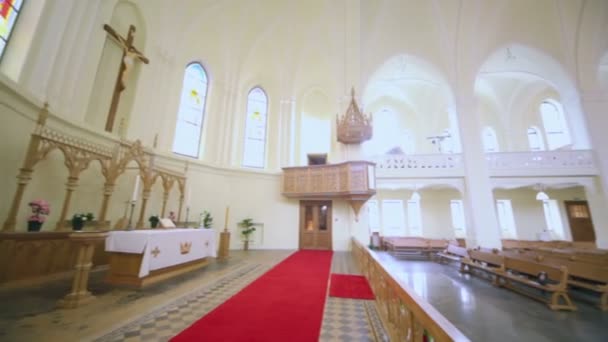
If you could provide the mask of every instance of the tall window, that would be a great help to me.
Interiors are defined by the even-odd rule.
[[[382,200],[382,210],[383,232],[383,236],[404,236],[405,234],[404,224],[405,220],[404,214],[403,201],[401,200]]]
[[[7,44],[11,36],[12,31],[20,12],[23,1],[21,0],[1,0],[0,3],[0,59],[4,53]]]
[[[402,135],[401,138],[400,142],[400,146],[399,146],[406,155],[411,155],[415,153],[415,146],[414,142],[415,138],[409,130],[405,130]]]
[[[203,120],[208,84],[207,74],[201,64],[197,63],[192,63],[186,67],[183,84],[179,110],[177,117],[175,136],[173,146],[173,152],[182,155],[198,158],[200,149]]]
[[[482,135],[482,139],[485,153],[486,152],[499,152],[499,149],[497,137],[494,128],[487,126],[483,128]]]
[[[532,126],[528,128],[527,133],[528,137],[529,147],[531,151],[543,151],[545,150],[545,146],[543,138],[541,132],[539,128],[534,126]]]
[[[463,201],[461,200],[450,200],[450,206],[451,212],[452,224],[456,237],[462,238],[466,236],[465,220],[464,216]]]
[[[543,208],[548,231],[552,232],[557,237],[560,239],[564,239],[564,230],[560,214],[557,200],[543,200]]]
[[[454,153],[454,138],[452,134],[450,129],[444,129],[441,136],[445,137],[439,141],[439,144],[440,152],[446,154]]]
[[[496,206],[498,219],[502,237],[510,239],[516,239],[517,237],[515,224],[511,201],[506,199],[500,199],[496,201]]]
[[[242,165],[247,167],[264,168],[265,162],[265,154],[266,134],[267,120],[268,100],[264,91],[259,87],[255,87],[249,92],[247,102],[247,112],[245,134],[245,139]]]
[[[409,235],[414,236],[422,236],[422,229],[421,214],[420,199],[410,199],[407,203],[407,215],[409,231]]]
[[[565,146],[570,145],[572,142],[568,130],[562,106],[561,104],[552,100],[547,100],[540,104],[540,110],[549,150],[553,150]]]
[[[362,144],[362,151],[364,155],[370,156],[386,154],[390,150],[398,146],[403,149],[403,147],[409,150],[409,147],[402,146],[408,143],[406,141],[407,138],[397,124],[398,118],[397,114],[391,109],[384,108],[377,113],[374,113],[373,134],[372,138]]]
[[[378,232],[380,227],[380,219],[379,214],[378,201],[376,200],[369,200],[367,203],[368,214],[369,220],[369,227],[371,232]]]

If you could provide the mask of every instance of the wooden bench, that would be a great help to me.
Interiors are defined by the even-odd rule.
[[[466,248],[460,247],[453,244],[448,244],[447,248],[441,252],[435,253],[438,258],[438,262],[441,263],[444,259],[447,260],[458,261],[459,263],[463,257],[468,257],[468,253]]]
[[[599,308],[604,311],[608,311],[608,266],[599,266],[585,262],[568,260],[544,255],[531,252],[521,253],[505,252],[505,255],[528,260],[557,267],[565,266],[569,273],[568,284],[575,287],[587,289],[600,294]]]
[[[504,256],[494,253],[490,253],[472,249],[473,250],[468,250],[468,256],[463,258],[461,261],[460,273],[470,273],[470,269],[479,269],[493,276],[492,284],[497,285],[498,274],[502,274],[504,270]]]
[[[385,249],[392,255],[396,257],[423,257],[427,258],[430,256],[431,248],[429,239],[418,237],[386,237],[384,240]]]
[[[503,269],[498,272],[498,286],[502,286],[544,302],[553,310],[568,310],[575,311],[576,307],[572,302],[567,292],[568,278],[568,271],[565,266],[557,267],[528,260],[521,258],[504,257]],[[536,296],[517,287],[513,286],[512,282],[517,282],[527,286],[551,293],[550,299],[548,301],[542,296]],[[546,277],[546,283],[540,281],[539,276],[542,272]],[[559,303],[561,298],[563,304]],[[500,280],[505,280],[501,284]]]
[[[600,301],[598,307],[603,311],[608,311],[608,268],[603,268],[591,265],[578,263],[572,263],[572,267],[569,267],[570,272],[569,273],[570,277],[568,280],[569,285],[586,289],[600,293]]]

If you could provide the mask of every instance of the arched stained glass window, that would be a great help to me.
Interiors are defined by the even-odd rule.
[[[483,128],[482,135],[482,139],[485,153],[486,152],[499,152],[499,149],[497,137],[494,128],[488,126]]]
[[[245,132],[243,159],[242,165],[246,167],[264,168],[265,164],[265,155],[266,135],[267,121],[268,99],[263,89],[259,87],[255,87],[249,92],[247,100],[247,112]]]
[[[552,150],[569,145],[572,143],[565,118],[562,105],[556,101],[550,100],[541,102],[540,110],[547,141],[548,149]]]
[[[198,63],[192,63],[187,66],[185,72],[180,103],[176,126],[173,148],[173,152],[179,154],[196,158],[199,157],[204,114],[208,83],[207,75],[202,65]]]
[[[4,53],[7,44],[10,38],[17,19],[20,13],[23,0],[0,0],[0,59]]]

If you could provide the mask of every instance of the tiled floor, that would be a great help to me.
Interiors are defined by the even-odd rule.
[[[55,310],[55,301],[69,290],[70,281],[63,281],[36,288],[0,292],[2,307],[0,314],[0,341],[166,341],[239,291],[266,271],[289,255],[293,251],[251,251],[247,253],[236,251],[227,263],[213,263],[203,269],[139,291],[113,288],[103,283],[103,272],[93,273],[90,289],[98,297],[92,304],[73,310]],[[387,341],[373,301],[333,298],[327,298],[320,341]],[[338,273],[359,274],[349,254],[336,252],[332,264],[332,272]]]
[[[375,305],[375,301],[353,299],[328,297],[325,305],[323,323],[320,338],[321,341],[387,341],[388,339],[380,321]],[[340,274],[353,274],[357,275],[361,274],[358,269],[354,260],[349,253],[343,252],[335,252],[332,261],[331,273]]]

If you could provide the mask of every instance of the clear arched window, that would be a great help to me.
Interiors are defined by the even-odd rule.
[[[7,44],[10,38],[17,19],[20,13],[23,0],[4,0],[0,2],[0,59],[4,53]]]
[[[393,150],[398,147],[404,152],[403,146],[403,134],[396,123],[398,120],[397,115],[393,110],[386,108],[382,108],[379,112],[374,114],[373,134],[371,139],[363,143],[362,148],[363,154],[368,156],[381,155]]]
[[[454,153],[454,139],[451,133],[451,129],[444,129],[442,133],[442,137],[439,142],[440,153],[444,153],[448,154],[450,153]]]
[[[268,99],[263,89],[259,87],[255,87],[249,92],[247,100],[247,112],[245,132],[243,159],[242,165],[246,167],[264,168],[265,160],[266,131],[267,121]]]
[[[409,130],[405,130],[402,135],[401,138],[401,142],[400,147],[404,153],[404,154],[411,155],[415,153],[415,146],[414,139],[415,139],[411,132]]]
[[[540,111],[545,132],[547,141],[548,149],[552,150],[569,145],[572,143],[565,118],[562,104],[552,100],[547,100],[540,104]]]
[[[528,137],[529,147],[531,151],[541,151],[545,150],[545,146],[543,138],[541,132],[539,128],[535,126],[532,126],[528,128],[527,133]]]
[[[206,72],[201,64],[197,63],[192,63],[187,66],[185,72],[179,109],[177,117],[176,127],[173,148],[173,152],[182,155],[198,158],[200,150],[204,113],[208,84],[208,80]]]
[[[488,126],[483,128],[482,135],[482,139],[485,153],[486,152],[499,152],[499,149],[498,142],[495,130],[491,127]]]

